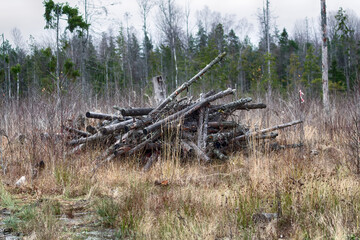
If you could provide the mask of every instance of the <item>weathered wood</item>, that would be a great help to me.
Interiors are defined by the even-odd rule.
[[[129,125],[129,127],[130,131],[126,132],[122,137],[122,141],[125,142],[129,140],[133,137],[133,135],[136,131],[138,129],[146,126],[152,123],[153,121],[153,119],[149,117],[142,119],[137,119],[133,124]]]
[[[129,129],[128,125],[134,122],[132,121],[134,120],[130,119],[119,123],[108,125],[101,128],[100,127],[100,132],[104,135],[106,135],[114,132],[120,130],[124,130],[126,133]]]
[[[223,97],[230,94],[233,94],[235,90],[230,88],[226,90],[218,93],[208,97],[201,101],[192,105],[161,120],[160,120],[153,124],[143,129],[144,134],[150,133],[151,132],[159,128],[163,125],[170,123],[178,122],[181,119],[191,114],[196,111],[202,107],[206,104],[215,100]]]
[[[204,119],[205,109],[204,107],[199,110],[199,116],[197,132],[198,135],[197,144],[200,149],[204,149],[202,148],[203,144],[203,131]],[[200,94],[200,101],[202,101],[204,99],[203,94]]]
[[[109,120],[111,121],[117,119],[122,120],[122,117],[114,115],[101,113],[91,112],[86,112],[86,114],[85,114],[87,118],[91,118],[103,120]]]
[[[258,140],[273,139],[277,137],[278,135],[278,133],[276,132],[272,132],[269,134],[265,134],[257,136],[256,137],[257,141]]]
[[[68,130],[80,134],[81,138],[70,141],[67,145],[74,146],[79,145],[72,150],[84,149],[88,143],[95,143],[105,145],[111,145],[97,158],[95,170],[100,166],[119,157],[134,156],[143,152],[148,158],[143,170],[147,170],[161,152],[166,150],[166,146],[180,148],[183,155],[190,154],[195,154],[199,161],[206,162],[212,161],[209,156],[225,160],[229,158],[224,154],[232,149],[248,151],[251,147],[251,142],[262,143],[255,145],[264,150],[269,150],[268,143],[272,144],[275,141],[259,141],[274,138],[279,134],[272,131],[294,125],[303,121],[296,121],[261,130],[256,129],[252,131],[246,126],[233,121],[226,121],[230,114],[237,110],[261,109],[267,106],[262,103],[250,103],[252,98],[243,98],[224,104],[210,105],[216,100],[233,93],[235,89],[228,89],[217,93],[213,90],[201,95],[198,99],[188,96],[181,99],[177,99],[180,93],[186,89],[211,67],[223,58],[225,54],[221,54],[191,79],[179,87],[159,104],[156,108],[123,108],[115,106],[113,107],[122,113],[115,115],[94,113],[90,112],[86,115],[104,120],[94,128],[89,127],[88,131],[93,134],[76,131],[69,128]],[[169,141],[164,143],[162,136]],[[172,146],[178,144],[181,146]]]
[[[86,131],[91,134],[96,134],[97,133],[97,129],[90,125],[86,126]]]
[[[221,105],[214,106],[212,107],[212,111],[234,111],[241,108],[242,107],[247,103],[252,101],[252,98],[243,98],[236,101],[229,103]]]
[[[151,167],[153,164],[154,163],[155,163],[159,155],[158,153],[153,153],[148,159],[144,167],[143,166],[143,171],[145,172],[149,171]]]
[[[263,109],[267,107],[267,105],[263,103],[254,103],[250,104],[246,104],[236,109],[239,110],[244,110],[259,109]]]
[[[227,160],[228,160],[228,156],[227,156],[220,151],[220,150],[215,148],[214,150],[213,148],[213,152],[215,156],[219,159],[224,161]]]
[[[162,144],[159,140],[158,142],[151,142],[146,145],[146,150],[158,150],[162,148]]]
[[[203,150],[200,149],[194,142],[190,141],[186,141],[187,144],[192,147],[195,153],[198,157],[200,159],[207,163],[210,162],[210,159]]]
[[[121,111],[120,111],[123,116],[140,116],[147,115],[154,109],[152,108],[131,108],[129,109],[121,109]]]
[[[181,149],[187,154],[191,154],[193,152],[193,148],[185,141],[182,139],[181,138],[180,143]]]
[[[84,143],[82,144],[81,144],[75,147],[70,151],[65,154],[66,156],[70,156],[80,152],[84,150],[86,146]]]
[[[72,140],[67,143],[68,146],[74,146],[80,144],[86,143],[90,143],[98,141],[105,138],[105,136],[104,135],[100,133],[97,133],[89,137],[84,137],[77,139]]]
[[[145,148],[147,144],[154,141],[160,137],[160,132],[155,132],[157,133],[154,133],[151,137],[144,141],[139,144],[130,150],[129,150],[127,154],[130,155],[132,155],[140,151]]]
[[[208,122],[208,128],[214,128],[218,129],[216,130],[217,132],[219,128],[223,129],[224,128],[234,128],[238,126],[239,126],[239,124],[235,122],[231,121],[216,121],[212,122]],[[196,131],[198,123],[194,122],[185,122],[183,126],[182,127],[183,130],[188,131]]]
[[[70,133],[77,134],[75,135],[83,137],[87,137],[91,136],[91,134],[87,132],[82,131],[77,129],[65,126],[63,126],[63,129],[69,132]]]
[[[204,120],[203,133],[202,140],[202,144],[201,148],[204,152],[206,150],[207,144],[208,127],[209,115],[209,107],[205,107]]]
[[[99,132],[95,134],[90,136],[91,137],[84,137],[77,139],[72,140],[67,143],[68,146],[73,146],[84,143],[93,143],[99,141],[105,140],[109,138],[111,136],[104,135],[100,132]]]
[[[268,132],[269,132],[281,129],[292,126],[298,124],[302,123],[304,121],[300,120],[296,120],[288,123],[283,124],[268,128],[258,131],[254,132],[250,132],[250,131],[243,135],[238,136],[234,138],[233,137],[233,141],[238,141],[245,140],[251,137],[267,133]]]
[[[156,102],[156,104],[159,104],[165,100],[167,95],[166,86],[166,85],[165,81],[161,75],[155,77],[153,77],[152,80],[154,92],[154,98]]]
[[[165,107],[168,103],[174,100],[180,93],[186,89],[193,83],[199,79],[203,75],[213,66],[224,58],[226,54],[226,52],[220,54],[204,68],[189,80],[188,81],[184,83],[173,92],[160,104],[152,111],[148,114],[152,115],[154,114]]]
[[[254,104],[248,103],[244,103],[246,104],[236,106],[236,108],[231,110],[225,111],[221,110],[222,105],[216,105],[211,107],[211,114],[209,115],[209,119],[212,121],[217,121],[225,119],[233,112],[237,110],[242,110],[261,109],[266,108],[266,104],[260,103],[252,103]],[[216,112],[216,109],[220,109],[218,110]]]
[[[244,126],[239,125],[236,129],[229,131],[212,134],[208,135],[207,138],[208,141],[219,141],[231,139],[238,136],[245,134],[247,132]]]

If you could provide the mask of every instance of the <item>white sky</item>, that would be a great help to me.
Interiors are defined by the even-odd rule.
[[[52,32],[48,30],[44,30],[45,22],[43,16],[44,11],[43,0],[0,0],[0,34],[5,33],[5,38],[13,42],[12,31],[15,27],[21,31],[23,40],[28,40],[30,35],[34,36],[37,42],[44,42],[51,41]],[[258,27],[257,12],[263,5],[263,0],[189,0],[192,19],[191,26],[195,27],[195,21],[196,11],[203,9],[206,4],[212,11],[219,11],[222,15],[229,14],[236,14],[235,22],[245,17],[253,26],[253,30],[249,34],[253,40],[257,38],[259,32]],[[303,20],[307,17],[317,23],[320,13],[320,0],[270,0],[270,7],[272,16],[275,17],[276,24],[280,30],[285,27],[291,35],[296,21]],[[128,24],[134,26],[137,31],[141,32],[141,22],[137,2],[136,0],[88,0],[100,7],[105,6],[108,11],[108,16],[102,15],[103,20],[97,20],[98,24],[93,25],[95,32],[100,33],[103,31],[108,31],[110,24],[116,33],[116,28],[121,22],[126,25],[124,18],[125,12],[129,12],[131,16]],[[360,10],[360,0],[327,0],[327,11],[337,11],[341,6],[345,9],[352,9],[357,15]],[[82,0],[68,0],[71,6],[77,6],[82,10]],[[156,35],[156,27],[154,22],[150,20],[149,25],[152,35]],[[185,0],[177,0],[177,5],[184,6]],[[153,15],[157,12],[156,6],[152,11]],[[66,2],[62,0],[55,0],[55,2]]]

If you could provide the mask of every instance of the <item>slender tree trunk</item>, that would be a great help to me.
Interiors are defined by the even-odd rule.
[[[175,72],[175,87],[178,87],[178,67],[177,60],[176,49],[174,35],[173,37],[173,52],[174,56]]]
[[[19,92],[20,86],[19,72],[18,74],[17,72],[17,101],[19,104],[19,94],[20,90]]]
[[[266,3],[266,33],[267,49],[268,59],[267,63],[268,79],[268,91],[269,99],[271,98],[272,90],[272,85],[271,87],[272,82],[271,77],[271,68],[270,51],[270,23],[269,4],[269,0],[267,0]]]
[[[349,48],[350,43],[348,43],[347,52],[347,57],[345,63],[346,61],[346,78],[347,92],[349,95],[350,89],[350,68],[351,64],[350,51],[350,46]]]
[[[10,60],[9,58],[8,67],[8,75],[7,73],[8,77],[8,81],[9,89],[8,88],[9,100],[12,96],[11,91],[11,81],[10,66]]]
[[[5,169],[5,164],[3,160],[2,145],[2,135],[0,135],[0,159],[1,167],[3,170],[3,174],[5,175],[6,173],[6,169],[5,171],[6,167]]]
[[[329,105],[329,100],[328,79],[328,59],[327,38],[327,28],[326,9],[326,5],[325,0],[321,0],[321,18],[322,38],[322,75],[323,95],[323,101],[324,109],[326,114],[329,115],[330,108]]]
[[[85,53],[87,46],[88,34],[88,30],[86,30],[86,34],[85,38],[83,35],[81,38],[81,67],[80,65],[81,71],[81,86],[83,99],[85,99],[84,97],[86,93],[86,77],[85,58]],[[88,23],[88,19],[87,4],[87,0],[84,0],[84,8],[85,22]]]
[[[109,76],[108,69],[108,57],[106,57],[105,64],[105,75],[106,91],[106,100],[108,104],[109,98],[109,94],[110,96],[109,89],[109,78],[108,74]]]
[[[4,38],[4,34],[2,34],[3,46],[3,61],[4,67],[3,65],[4,69],[4,83],[5,83],[7,82],[6,65],[5,49]],[[8,87],[9,90],[10,86],[10,84]],[[10,98],[10,94],[8,97]],[[5,91],[6,93],[6,88]]]
[[[81,43],[81,57],[80,61],[81,61],[80,65],[81,71],[81,85],[82,95],[84,98],[86,91],[86,82],[85,65],[85,47],[86,41],[82,36]]]
[[[61,15],[57,14],[56,35],[56,81],[57,93],[58,101],[60,98],[60,78],[59,61],[59,24],[60,16]]]

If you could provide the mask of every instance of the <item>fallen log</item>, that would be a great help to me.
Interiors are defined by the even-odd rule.
[[[97,129],[90,125],[89,125],[87,126],[86,127],[86,131],[91,134],[92,134],[92,135],[97,133]]]
[[[221,105],[219,105],[213,106],[211,110],[214,111],[234,111],[238,109],[240,109],[247,103],[252,101],[252,98],[243,98],[238,100],[227,104]]]
[[[80,152],[84,150],[86,146],[84,143],[82,144],[81,144],[75,147],[70,151],[65,154],[67,156],[69,156]]]
[[[143,129],[144,134],[147,134],[159,128],[163,125],[174,122],[178,122],[181,119],[191,114],[199,109],[208,103],[216,100],[230,94],[233,94],[235,90],[230,88],[226,90],[218,93],[208,97],[203,100],[188,107],[184,109],[157,122]]]
[[[126,125],[128,125],[134,122],[132,121],[134,120],[130,119],[119,123],[113,124],[108,125],[103,127],[99,129],[102,134],[105,135],[112,133],[118,130],[124,130],[125,132],[129,131],[129,127]]]
[[[127,152],[128,155],[132,155],[138,152],[139,151],[140,151],[146,147],[146,145],[154,141],[160,137],[160,132],[156,132],[158,133],[154,133],[151,137],[137,145],[137,146],[133,148]]]
[[[193,148],[185,141],[182,139],[181,138],[180,144],[182,151],[187,154],[191,154],[193,152]]]
[[[254,136],[260,135],[265,133],[281,129],[292,126],[298,124],[302,123],[304,121],[300,120],[296,120],[296,121],[291,122],[279,125],[265,129],[259,131],[253,132],[249,132],[245,134],[238,136],[232,139],[232,141],[240,141],[248,139]]]
[[[92,135],[89,137],[84,137],[77,139],[72,140],[67,143],[68,146],[74,146],[79,144],[88,143],[92,143],[100,140],[105,138],[107,137],[100,133],[95,133],[97,134]]]
[[[205,109],[204,107],[199,110],[199,116],[197,132],[198,137],[197,142],[197,146],[201,149],[203,149],[203,137],[204,123],[205,113]],[[203,94],[200,94],[200,100],[202,100],[204,99]]]
[[[191,147],[192,147],[195,153],[198,157],[198,158],[202,160],[206,163],[210,162],[210,159],[203,150],[200,149],[194,142],[190,141],[186,141],[187,144]]]
[[[88,118],[91,118],[103,120],[109,120],[111,121],[116,119],[121,120],[122,120],[122,117],[114,115],[101,113],[90,112],[86,112],[85,116]]]
[[[152,108],[133,108],[129,109],[121,109],[120,111],[123,116],[140,116],[147,115],[154,109]]]
[[[208,135],[207,140],[208,141],[219,141],[231,139],[238,136],[242,135],[246,133],[246,129],[242,126],[240,126],[235,129],[230,131],[219,133],[212,134]]]
[[[153,153],[148,159],[144,167],[143,166],[143,171],[145,172],[149,171],[154,162],[156,162],[157,158],[158,158],[159,154],[155,153]]]
[[[205,107],[204,120],[203,130],[202,143],[201,149],[205,151],[206,151],[207,143],[206,139],[207,141],[208,129],[209,113],[209,107]]]
[[[263,109],[267,107],[266,104],[262,103],[254,103],[250,104],[246,104],[236,109],[239,110],[244,110],[259,109]]]
[[[64,130],[69,131],[67,132],[72,133],[78,136],[84,137],[88,137],[92,135],[91,134],[87,132],[82,131],[77,129],[65,126],[62,126]]]

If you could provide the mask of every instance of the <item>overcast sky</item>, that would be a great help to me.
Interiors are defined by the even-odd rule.
[[[32,34],[38,42],[45,41],[50,34],[49,30],[44,30],[45,22],[43,16],[44,9],[43,4],[43,0],[0,0],[0,34],[5,33],[5,38],[13,42],[12,31],[15,27],[21,31],[23,40],[27,41]],[[304,20],[306,16],[317,24],[320,13],[320,0],[270,0],[271,13],[275,20],[279,29],[286,28],[291,36],[295,23],[300,20]],[[257,12],[263,5],[263,0],[189,0],[191,12],[191,16],[195,19],[196,13],[196,11],[203,9],[206,4],[212,11],[218,11],[223,15],[228,14],[232,14],[236,15],[235,22],[245,17],[253,26],[253,31],[248,33],[254,41],[259,32],[258,27]],[[136,0],[87,0],[100,7],[106,7],[108,16],[105,15],[96,17],[98,24],[93,25],[95,33],[100,33],[108,30],[110,25],[116,31],[116,26],[122,22],[126,25],[124,18],[125,12],[129,12],[131,16],[128,24],[134,26],[140,33],[141,29],[141,21],[139,15],[138,5]],[[360,8],[360,0],[326,0],[328,11],[337,11],[341,6],[345,9],[353,9],[359,16]],[[68,0],[71,6],[77,6],[82,10],[82,0]],[[156,28],[152,22],[149,22],[151,34],[156,34]],[[177,0],[177,3],[183,7],[186,0]],[[97,9],[104,13],[104,8]],[[190,25],[195,26],[195,20]],[[153,9],[153,14],[158,10]],[[56,2],[66,2],[64,1],[55,1]]]

